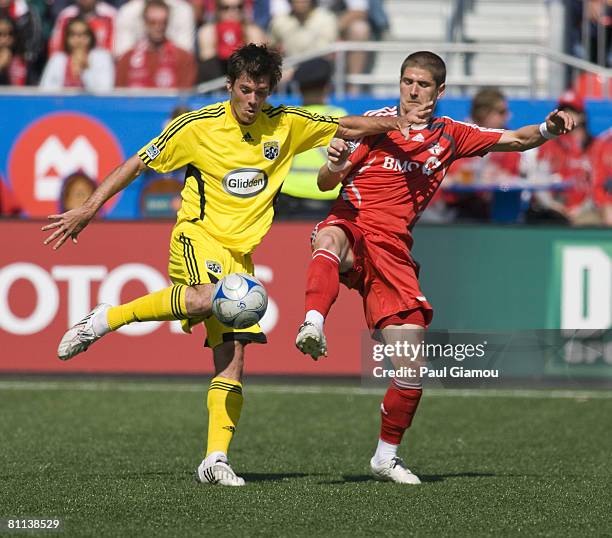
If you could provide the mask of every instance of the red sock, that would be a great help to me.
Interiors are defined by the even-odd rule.
[[[381,406],[381,427],[380,438],[387,443],[398,445],[400,444],[405,431],[410,425],[417,410],[422,393],[422,389],[412,389],[400,388],[392,382],[386,393]]]
[[[318,249],[313,252],[313,256],[308,268],[306,285],[305,300],[305,311],[316,310],[326,317],[339,292],[339,258],[333,253],[324,249]]]

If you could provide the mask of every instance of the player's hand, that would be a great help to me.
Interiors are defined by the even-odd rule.
[[[330,143],[327,149],[328,159],[328,166],[331,171],[342,171],[351,166],[351,162],[347,159],[350,155],[350,146],[345,140],[338,138],[333,138]]]
[[[575,121],[571,114],[555,109],[546,117],[546,126],[549,133],[555,136],[566,134],[575,128]]]
[[[416,106],[406,113],[398,118],[398,128],[407,140],[408,139],[411,126],[414,124],[418,125],[426,123],[433,113],[433,108],[434,104],[432,100],[424,104]]]
[[[73,243],[77,244],[77,236],[88,224],[95,214],[90,211],[83,206],[79,207],[61,214],[53,215],[49,215],[48,219],[54,221],[42,228],[42,231],[46,231],[53,230],[53,233],[44,240],[45,245],[57,240],[52,250],[58,250],[68,238],[72,239]]]

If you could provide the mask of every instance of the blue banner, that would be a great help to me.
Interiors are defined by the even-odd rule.
[[[82,170],[92,177],[99,180],[123,160],[131,155],[161,131],[178,105],[194,109],[224,99],[223,95],[216,98],[188,97],[141,97],[47,96],[19,96],[1,95],[0,102],[0,174],[25,210],[26,215],[42,216],[58,210],[58,201],[62,180],[73,171]],[[548,100],[510,100],[511,115],[508,127],[515,128],[527,124],[540,122],[555,107],[555,102]],[[136,218],[140,215],[139,196],[144,181],[138,178],[106,210],[107,218],[124,219]],[[610,126],[612,118],[612,102],[590,101],[587,106],[590,129],[595,136]],[[397,104],[395,99],[348,98],[341,101],[332,99],[331,103],[344,108],[352,114],[361,114],[365,111]],[[437,113],[465,121],[469,115],[470,100],[465,98],[444,98],[439,103]],[[300,104],[296,98],[284,98],[282,102],[293,105]],[[273,105],[280,104],[282,99],[275,97],[270,100]]]

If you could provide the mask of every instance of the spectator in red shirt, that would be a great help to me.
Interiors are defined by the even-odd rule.
[[[14,22],[16,30],[15,35],[22,48],[22,55],[27,67],[27,84],[37,83],[46,44],[44,40],[42,22],[39,14],[37,10],[32,8],[27,0],[0,0],[0,16],[9,18]]]
[[[601,223],[606,226],[612,227],[612,127],[597,137],[593,143],[592,153],[593,173],[593,201],[601,216]]]
[[[23,86],[26,82],[27,68],[22,56],[18,53],[19,49],[16,26],[13,20],[7,17],[0,17],[0,85]]]
[[[56,21],[49,44],[49,54],[63,50],[66,26],[69,21],[74,18],[81,18],[85,20],[93,31],[96,39],[96,46],[108,50],[112,52],[113,48],[114,34],[114,24],[116,13],[116,9],[108,3],[95,0],[76,0],[76,4],[67,7],[61,11]]]
[[[223,76],[227,73],[227,65],[229,57],[234,51],[247,43],[266,44],[267,40],[266,34],[256,25],[250,22],[247,17],[243,0],[216,0],[216,21],[203,25],[199,30],[197,36],[199,54],[198,81],[204,81]]]
[[[41,78],[40,87],[47,90],[56,90],[67,87],[82,88],[90,92],[100,92],[109,91],[113,88],[115,70],[111,53],[107,50],[96,46],[95,36],[93,31],[85,20],[80,17],[69,20],[65,28],[63,50],[53,54],[46,65]]]
[[[545,173],[558,175],[561,180],[568,183],[569,187],[546,204],[552,209],[560,213],[573,224],[592,224],[590,216],[593,211],[593,158],[594,140],[588,130],[587,119],[583,100],[574,92],[570,90],[561,97],[557,109],[569,112],[575,119],[575,128],[568,136],[556,138],[538,149],[539,168]]]
[[[146,37],[120,58],[117,65],[117,87],[159,88],[191,88],[195,81],[195,60],[192,54],[180,48],[167,38],[166,34],[169,20],[169,9],[163,0],[149,0],[143,13]]]
[[[501,183],[516,180],[520,173],[520,154],[516,152],[487,153],[484,157],[476,157],[464,159],[454,162],[451,166],[446,179],[447,183],[477,183],[482,184]],[[505,129],[510,113],[505,95],[499,90],[495,88],[484,88],[474,96],[471,106],[471,119],[476,125],[489,129]],[[444,198],[448,207],[454,211],[458,219],[466,219],[487,220],[490,212],[490,195],[482,193],[474,193],[456,194],[446,193]]]

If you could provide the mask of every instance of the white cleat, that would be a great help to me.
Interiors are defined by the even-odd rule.
[[[370,462],[371,471],[377,480],[388,481],[403,484],[420,484],[421,482],[417,476],[408,469],[402,459],[398,457],[395,457],[380,464],[376,463],[373,457]]]
[[[322,329],[317,325],[306,320],[300,327],[295,342],[296,346],[302,353],[311,355],[311,357],[315,360],[322,356],[327,356],[327,348],[326,339]]]
[[[58,347],[58,358],[62,360],[68,360],[80,353],[85,351],[96,341],[104,335],[96,335],[93,326],[93,318],[102,315],[106,316],[106,312],[112,306],[107,304],[101,303],[94,308],[87,316],[73,326],[64,334]]]
[[[203,460],[197,470],[198,479],[201,483],[214,485],[215,484],[219,484],[225,486],[245,486],[245,480],[241,477],[237,476],[228,463],[222,460],[218,460],[210,464],[206,464],[206,460]]]

